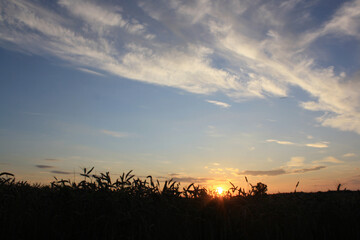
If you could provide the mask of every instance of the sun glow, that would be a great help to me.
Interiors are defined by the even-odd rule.
[[[216,191],[218,195],[222,195],[223,191],[223,188],[222,187],[218,187],[217,186]]]

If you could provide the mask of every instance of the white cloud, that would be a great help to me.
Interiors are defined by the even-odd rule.
[[[292,157],[290,161],[287,164],[288,167],[300,167],[304,165],[305,158],[303,157]]]
[[[119,138],[125,138],[131,136],[127,133],[123,132],[112,131],[106,130],[101,130],[101,133],[114,137]]]
[[[309,40],[314,40],[322,36],[330,34],[343,34],[353,36],[360,38],[360,25],[359,21],[360,13],[360,0],[354,0],[356,1],[351,1],[344,4],[341,8],[337,10],[332,19],[324,24],[323,27],[316,31],[309,34],[308,35]]]
[[[327,157],[321,160],[317,160],[312,163],[338,163],[336,164],[340,163],[343,163],[343,161],[341,161],[335,158],[335,157],[330,156],[328,157]]]
[[[104,76],[104,74],[99,73],[95,71],[90,70],[85,68],[78,68],[78,70],[91,74],[99,76]]]
[[[310,94],[311,100],[300,103],[303,108],[312,111],[319,111],[328,113],[317,119],[322,126],[360,133],[360,99],[359,84],[354,81],[347,81],[347,74],[329,66],[322,67],[312,58],[309,46],[324,36],[340,38],[345,35],[358,43],[360,34],[359,28],[360,0],[350,1],[342,5],[329,20],[317,27],[302,22],[310,19],[306,10],[302,16],[295,17],[293,10],[305,2],[292,0],[277,4],[270,1],[248,2],[227,1],[223,3],[208,0],[190,1],[146,1],[139,5],[145,13],[154,19],[145,23],[134,17],[131,12],[123,10],[120,6],[109,6],[101,2],[59,0],[57,9],[49,9],[34,2],[19,0],[8,1],[0,0],[1,13],[0,32],[1,44],[11,42],[22,50],[37,54],[51,54],[74,64],[76,68],[89,69],[96,69],[122,77],[159,85],[179,88],[193,93],[210,94],[219,91],[237,100],[244,100],[253,98],[280,97],[287,96],[290,87],[297,86]],[[285,141],[278,141],[279,144],[290,144]],[[292,29],[304,29],[296,32]]]
[[[325,114],[321,117],[317,118],[317,119],[323,126],[327,126],[340,129],[340,130],[347,131],[352,131],[356,132],[360,135],[360,113],[355,112],[351,112],[349,111],[348,113],[340,114]]]
[[[208,102],[213,104],[224,108],[228,108],[232,106],[231,105],[227,103],[222,102],[213,100],[205,100]]]
[[[319,148],[328,148],[328,142],[318,142],[316,143],[312,143],[304,144],[308,147]]]
[[[330,142],[319,142],[303,144],[296,143],[288,141],[284,141],[272,139],[269,139],[265,141],[268,142],[272,142],[283,145],[288,145],[301,146],[305,146],[315,148],[327,148],[329,143]]]
[[[285,145],[294,145],[295,143],[288,141],[281,141],[272,139],[268,139],[268,140],[265,141],[268,142],[274,142],[278,144]]]
[[[146,33],[146,27],[137,20],[133,18],[131,19],[124,19],[123,15],[121,14],[122,10],[120,7],[109,6],[109,7],[102,6],[92,3],[89,1],[79,0],[75,1],[65,0],[60,0],[58,3],[69,11],[74,15],[79,17],[84,20],[86,24],[89,24],[89,26],[97,31],[101,34],[105,31],[104,27],[117,27],[122,28],[129,33],[134,34],[138,34],[140,35]],[[145,34],[145,38],[149,40],[153,39],[155,36],[152,34]]]
[[[357,155],[354,153],[347,153],[342,156],[344,157],[353,157]]]
[[[104,8],[94,4],[89,1],[77,0],[78,1],[63,0],[59,0],[58,3],[62,6],[66,7],[71,13],[82,18],[86,21],[93,24],[99,24],[107,26],[115,26],[124,27],[127,23],[120,14]]]
[[[289,1],[285,1],[280,4],[280,8],[291,9],[292,9],[302,0],[287,0]]]

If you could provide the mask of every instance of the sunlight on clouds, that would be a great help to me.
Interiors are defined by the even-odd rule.
[[[360,25],[359,21],[360,13],[360,1],[356,0],[356,1],[345,3],[342,8],[337,11],[334,16],[321,30],[318,34],[325,35],[325,34],[334,33],[334,34],[341,33],[354,36],[360,38]]]
[[[190,45],[185,49],[170,49],[166,52],[161,53],[155,52],[153,50],[135,45],[128,45],[129,52],[122,57],[122,64],[115,65],[111,64],[107,66],[107,70],[119,75],[129,78],[151,83],[184,89],[190,92],[204,94],[215,92],[220,89],[232,91],[240,86],[236,81],[236,77],[224,71],[210,67],[208,57],[212,52],[210,49],[202,47]]]
[[[341,161],[335,158],[335,157],[330,156],[328,157],[327,157],[321,160],[317,160],[312,163],[338,163],[336,164],[340,163],[343,163],[343,161]]]
[[[288,167],[299,167],[304,165],[305,158],[303,157],[292,157],[290,161],[287,164]]]
[[[210,0],[188,1],[149,1],[138,3],[138,7],[146,16],[141,17],[120,5],[110,6],[103,2],[59,0],[56,5],[57,9],[49,9],[36,2],[19,0],[9,1],[1,0],[0,42],[11,42],[23,50],[33,53],[43,55],[51,54],[74,64],[77,69],[97,69],[122,77],[158,85],[173,87],[199,94],[207,94],[222,92],[236,101],[258,98],[283,97],[288,95],[293,86],[299,87],[308,93],[311,98],[298,103],[305,110],[325,112],[323,116],[316,119],[322,126],[360,133],[360,94],[358,81],[349,81],[346,72],[336,69],[332,66],[320,66],[316,59],[311,58],[310,45],[325,36],[329,38],[360,39],[359,23],[360,9],[360,0],[346,2],[327,20],[316,27],[295,31],[292,24],[302,24],[293,22],[292,15],[296,6],[301,6],[302,2],[297,0],[285,1],[280,4],[266,1],[253,2],[243,1],[238,2],[232,1],[222,4]],[[230,104],[209,100],[213,104],[227,108]],[[298,19],[311,22],[311,17],[306,13]],[[270,140],[279,144],[293,144],[293,142]],[[142,22],[149,16],[153,21]],[[59,15],[60,9],[65,14]]]
[[[274,142],[278,144],[285,145],[292,145],[295,143],[288,141],[281,141],[272,139],[268,139],[268,140],[265,141],[268,142]]]
[[[91,74],[99,76],[106,76],[103,74],[99,73],[95,71],[90,70],[85,68],[77,68],[78,70]]]
[[[348,113],[350,114],[345,114],[341,115],[337,114],[325,114],[321,117],[317,118],[317,119],[323,126],[327,126],[340,129],[340,130],[347,131],[354,131],[360,134],[360,113]]]
[[[288,145],[301,146],[305,146],[315,148],[328,148],[328,146],[329,142],[324,142],[326,141],[321,142],[311,143],[301,144],[288,141],[281,141],[273,139],[269,139],[265,141],[271,143],[273,143],[281,144],[282,145]]]
[[[317,143],[312,143],[306,144],[306,146],[316,148],[328,148],[328,142],[319,142]]]
[[[231,105],[227,103],[222,102],[213,100],[206,100],[206,102],[211,103],[215,105],[219,106],[223,108],[227,108],[231,107]]]
[[[84,20],[93,24],[98,24],[110,26],[115,26],[124,27],[126,24],[126,22],[120,14],[113,12],[102,7],[96,5],[88,1],[77,0],[77,1],[61,0],[57,2],[61,5],[65,7],[74,14],[84,19]]]
[[[347,153],[342,156],[344,157],[353,157],[357,155],[354,153]]]
[[[121,7],[111,6],[112,7],[107,7],[96,5],[88,1],[84,1],[80,0],[77,1],[61,0],[58,2],[62,6],[66,7],[73,15],[78,16],[83,19],[86,23],[90,23],[90,28],[99,28],[95,30],[97,30],[99,34],[103,34],[103,27],[117,27],[124,28],[128,33],[141,35],[145,33],[146,29],[144,25],[139,23],[136,19],[132,18],[129,20],[125,20],[121,13],[123,11]],[[156,37],[152,34],[147,34],[143,37],[150,40]]]

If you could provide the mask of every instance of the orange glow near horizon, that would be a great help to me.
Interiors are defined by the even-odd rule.
[[[224,188],[220,186],[218,188],[217,186],[213,192],[213,197],[223,197],[225,192],[224,193]]]
[[[216,190],[217,194],[222,195],[223,193],[223,188],[221,187],[217,187]]]

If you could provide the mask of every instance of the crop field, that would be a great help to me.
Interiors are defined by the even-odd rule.
[[[312,193],[295,192],[291,193],[267,194],[267,186],[261,182],[253,186],[247,191],[234,185],[229,189],[220,195],[194,184],[180,188],[179,183],[169,180],[162,184],[150,176],[145,179],[136,178],[131,172],[121,175],[117,180],[112,180],[108,172],[97,175],[91,174],[92,170],[83,169],[83,180],[77,183],[57,178],[47,186],[30,184],[16,180],[14,174],[3,172],[0,176],[0,232],[3,239],[171,239],[360,239],[360,191],[335,191]]]

